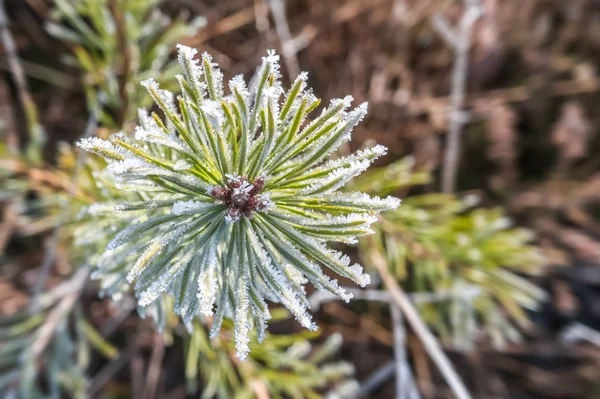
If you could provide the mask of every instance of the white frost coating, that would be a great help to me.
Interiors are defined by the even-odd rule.
[[[161,129],[157,127],[145,129],[138,125],[135,130],[135,139],[141,141],[148,143],[153,143],[163,145],[181,152],[187,152],[192,151],[187,144],[176,136],[166,135]]]
[[[175,202],[170,212],[174,215],[190,215],[195,214],[210,208],[214,208],[214,202],[203,202],[190,200],[188,201],[179,201]]]
[[[385,198],[381,198],[377,196],[372,197],[367,194],[354,192],[354,193],[337,194],[326,197],[327,202],[328,202],[342,206],[349,206],[363,209],[366,211],[377,211],[377,212],[396,209],[400,204],[400,200],[394,197],[389,196]]]
[[[237,75],[229,81],[229,88],[231,93],[235,93],[236,92],[246,99],[249,95],[249,94],[243,75]]]
[[[314,221],[307,221],[306,223],[310,225],[329,225],[344,226],[348,225],[353,226],[365,225],[369,225],[377,221],[377,216],[371,214],[364,213],[360,214],[351,214],[336,216],[331,218],[318,220]]]
[[[352,154],[348,156],[341,158],[333,160],[327,161],[323,166],[315,169],[319,171],[321,170],[325,170],[334,169],[340,167],[346,167],[356,162],[361,162],[367,160],[373,162],[382,156],[387,155],[387,147],[380,145],[376,145],[373,147],[359,150]]]
[[[120,231],[115,236],[107,245],[106,250],[112,250],[127,243],[137,237],[141,234],[174,218],[170,215],[162,215],[160,216],[153,217],[145,221],[133,224]]]
[[[295,105],[296,107],[299,103],[299,102],[302,97],[301,93],[302,94],[306,88],[307,84],[308,76],[308,72],[306,72],[302,71],[296,78],[293,84],[292,83],[292,87],[296,86],[297,84],[301,84],[300,85],[295,101]],[[290,89],[286,95],[285,100],[286,98],[286,102],[292,94],[292,90],[290,87]]]
[[[156,165],[150,164],[138,158],[131,158],[123,161],[111,163],[108,167],[108,170],[115,175],[117,183],[130,183],[133,181],[148,180],[152,177],[160,177],[187,189],[188,190],[202,192],[206,189],[207,184],[202,180],[195,176],[171,171]],[[155,185],[153,181],[149,181],[143,184]],[[132,189],[136,190],[136,185],[132,184]]]
[[[179,51],[179,56],[190,60],[196,61],[198,60],[193,60],[194,56],[199,52],[196,49],[182,44],[177,44],[176,47]]]
[[[269,65],[270,67],[270,73],[274,75],[277,79],[280,78],[280,67],[279,63],[280,57],[273,49],[271,49],[267,51],[267,56],[262,58],[264,63]]]
[[[179,259],[164,273],[153,282],[150,287],[143,291],[138,296],[138,304],[143,307],[147,306],[154,302],[158,297],[161,294],[166,291],[172,280],[176,278],[185,270],[185,266],[189,263],[192,257],[192,253],[187,253]]]
[[[209,73],[206,66],[208,64],[213,81],[213,89],[218,100],[223,96],[223,76],[222,72],[218,69],[218,64],[212,62],[212,57],[209,53],[205,52],[202,55],[203,67],[205,78]],[[207,84],[211,84],[208,81]]]
[[[252,279],[249,285],[250,294],[252,299],[252,312],[254,319],[254,326],[257,331],[257,341],[261,344],[266,336],[266,330],[268,326],[268,322],[271,318],[267,303],[265,301],[262,297],[261,291],[266,288],[261,283],[260,279]]]
[[[144,267],[162,250],[163,246],[158,242],[154,242],[146,249],[138,259],[129,272],[126,278],[127,282],[131,284],[139,275]]]
[[[174,97],[173,93],[169,92],[170,91],[160,89],[158,83],[152,78],[142,81],[140,84],[147,89],[149,93],[161,108],[163,112],[173,114],[175,114],[177,108],[175,104]]]
[[[247,278],[242,278],[238,285],[238,289],[236,292],[237,305],[234,312],[235,322],[235,326],[234,333],[236,345],[236,355],[240,360],[244,360],[250,351],[249,347],[250,337],[249,338],[251,327],[249,309],[250,307],[247,286]]]
[[[301,216],[290,216],[274,211],[272,214],[290,224],[291,228],[302,229],[309,235],[321,242],[335,241],[350,244],[357,244],[357,237],[375,233],[369,226],[377,220],[376,215],[366,214],[354,214],[337,216],[329,219],[314,219]]]
[[[123,174],[130,172],[143,174],[148,173],[153,170],[160,171],[160,169],[138,158],[129,158],[119,162],[112,163],[107,167],[110,172],[117,176]]]
[[[299,323],[304,327],[310,329],[316,329],[316,327],[307,311],[307,307],[302,304],[298,299],[291,288],[288,280],[281,272],[274,267],[271,258],[267,253],[262,245],[259,241],[256,234],[253,229],[248,229],[247,234],[253,250],[258,257],[259,261],[259,267],[271,278],[264,282],[270,286],[271,290],[274,291],[280,300],[290,311]]]
[[[140,121],[140,126],[143,128],[151,128],[149,127],[154,126],[158,127],[155,121],[150,116],[147,110],[146,110],[142,108],[138,108],[137,112],[139,123]]]
[[[349,268],[350,258],[341,252],[329,249],[320,242],[308,236],[302,235],[297,231],[289,226],[279,222],[274,222],[274,225],[278,226],[281,230],[285,231],[294,238],[305,252],[309,252],[314,258],[323,263],[328,267],[340,275],[348,277],[360,285],[370,282],[370,277],[362,272],[362,267],[356,265]]]
[[[174,164],[173,168],[176,170],[181,171],[187,170],[193,166],[193,165],[185,160],[181,159],[180,159]]]
[[[337,99],[337,101],[341,102],[343,105],[343,110],[349,108],[354,100],[353,96],[349,95],[348,95],[341,99]],[[336,101],[335,99],[334,101]]]
[[[204,111],[207,116],[211,116],[219,118],[223,118],[223,112],[219,101],[207,100],[206,100],[200,108]]]
[[[281,87],[277,86],[271,86],[265,89],[264,90],[264,95],[267,100],[276,101],[277,101],[282,93],[282,91]]]
[[[123,160],[128,156],[128,152],[122,148],[114,145],[114,144],[107,140],[104,140],[97,137],[92,137],[88,138],[84,138],[78,141],[76,145],[84,150],[95,154],[111,160]]]
[[[287,257],[300,261],[308,271],[303,271],[308,280],[319,289],[326,289],[333,293],[348,303],[353,296],[353,294],[345,292],[347,291],[338,285],[337,279],[330,280],[329,277],[322,273],[321,268],[316,264],[308,259],[302,252],[292,245],[286,240],[278,240],[278,245],[282,247]],[[269,233],[265,234],[271,242],[275,237]]]
[[[199,52],[195,49],[178,43],[177,47],[179,50],[178,56],[178,60],[184,70],[185,76],[187,80],[194,84],[198,84],[202,76],[202,69],[198,64],[198,60],[193,58]]]
[[[218,287],[217,271],[218,267],[217,250],[218,243],[214,239],[213,242],[209,248],[207,258],[204,263],[205,265],[198,275],[198,288],[197,297],[199,301],[199,314],[206,316],[212,316],[215,302],[217,298],[218,291],[219,285]]]
[[[150,89],[158,91],[159,90],[159,86],[157,82],[156,82],[154,78],[149,78],[145,80],[140,82],[141,85],[147,89]]]
[[[338,149],[341,144],[350,140],[353,128],[363,119],[367,112],[367,103],[365,102],[350,112],[342,114],[342,118],[345,122],[334,130],[333,136],[337,138],[332,143],[332,137],[325,136],[314,142],[308,147],[311,148],[310,153],[305,156],[302,165],[303,165],[310,161],[310,164],[318,164],[337,149]],[[302,167],[300,170],[304,170]]]
[[[341,167],[334,170],[327,176],[314,182],[311,185],[300,191],[299,195],[321,195],[333,192],[344,186],[349,180],[365,171],[370,166],[371,162],[367,159],[360,161],[355,161],[346,167]]]
[[[352,274],[356,276],[356,282],[363,288],[371,283],[371,278],[369,274],[365,273],[363,273],[363,268],[360,264],[356,264],[352,266],[347,267],[349,268],[348,269]]]
[[[120,212],[129,211],[144,210],[148,210],[155,209],[167,206],[173,204],[172,200],[165,200],[153,200],[134,202],[125,202],[119,203],[114,205],[114,210]]]
[[[231,197],[233,202],[239,202],[237,201],[243,202],[247,201],[249,194],[253,187],[252,184],[245,180],[241,180],[238,178],[234,178],[229,180],[230,184],[234,182],[241,182],[240,186],[233,189]]]

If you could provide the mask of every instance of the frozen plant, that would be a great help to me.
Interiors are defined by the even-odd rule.
[[[339,192],[346,182],[363,172],[376,159],[385,154],[386,148],[378,145],[341,158],[329,159],[340,145],[350,140],[351,131],[367,113],[366,103],[350,111],[351,97],[335,100],[312,121],[307,123],[308,116],[320,102],[306,86],[307,73],[300,74],[284,96],[279,77],[279,57],[271,50],[264,58],[250,89],[239,75],[229,82],[230,95],[224,96],[222,74],[207,53],[196,59],[196,50],[179,45],[179,59],[184,73],[176,77],[182,94],[177,98],[150,79],[142,83],[165,116],[141,114],[134,140],[119,132],[108,140],[97,138],[80,140],[79,147],[104,157],[119,189],[137,192],[142,199],[114,205],[115,212],[136,212],[141,220],[124,228],[115,221],[118,232],[108,244],[106,253],[100,258],[96,278],[113,283],[124,280],[133,285],[140,306],[150,305],[165,292],[174,298],[174,309],[189,326],[195,316],[212,316],[211,338],[218,335],[224,316],[233,317],[237,354],[242,360],[248,354],[249,332],[255,328],[261,341],[270,315],[265,299],[280,302],[286,306],[303,327],[316,329],[309,313],[303,284],[310,282],[319,289],[331,291],[347,302],[352,297],[322,272],[322,266],[365,287],[370,279],[359,264],[351,265],[348,256],[327,247],[327,242],[356,243],[357,237],[373,233],[370,227],[379,212],[394,209],[399,205],[399,199],[373,197],[360,193]],[[99,203],[95,208],[106,214],[107,207]]]

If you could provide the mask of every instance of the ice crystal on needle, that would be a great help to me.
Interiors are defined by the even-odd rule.
[[[179,98],[162,89],[152,79],[143,83],[164,116],[140,114],[140,125],[136,130],[134,139],[118,133],[106,141],[98,138],[84,139],[78,144],[84,149],[104,157],[118,187],[139,193],[140,201],[116,204],[114,212],[134,212],[138,221],[120,229],[108,245],[106,253],[101,257],[95,277],[101,279],[105,287],[116,287],[119,280],[132,283],[141,306],[151,305],[163,292],[175,298],[174,310],[188,323],[196,316],[213,316],[212,335],[218,334],[223,317],[233,317],[238,355],[242,359],[248,354],[248,333],[255,327],[262,334],[270,317],[265,298],[283,303],[304,327],[314,329],[303,287],[307,280],[320,289],[331,291],[346,301],[352,297],[320,270],[324,266],[362,286],[369,284],[369,277],[358,264],[351,265],[348,256],[327,247],[326,242],[355,243],[357,237],[372,233],[370,227],[379,212],[395,208],[400,204],[398,199],[371,197],[362,193],[339,193],[347,181],[363,172],[376,159],[385,154],[385,147],[378,145],[335,160],[327,160],[338,147],[349,140],[351,132],[367,113],[366,103],[350,111],[351,97],[335,100],[309,123],[308,116],[320,103],[306,86],[307,73],[300,74],[284,96],[279,77],[279,58],[272,50],[263,59],[255,81],[249,89],[240,75],[229,81],[230,94],[224,96],[222,74],[207,53],[196,59],[196,50],[179,45],[179,58],[184,73],[177,76],[181,91]]]

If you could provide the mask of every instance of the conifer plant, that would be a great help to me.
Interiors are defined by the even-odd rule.
[[[206,52],[198,60],[195,49],[179,45],[179,59],[184,72],[176,77],[182,93],[176,97],[151,79],[143,83],[163,115],[140,113],[140,121],[133,138],[119,132],[107,140],[93,138],[80,140],[79,147],[106,158],[108,171],[119,189],[134,192],[138,200],[94,206],[114,212],[116,234],[108,244],[94,274],[104,287],[119,281],[133,285],[140,307],[154,304],[165,293],[174,298],[174,310],[191,327],[194,317],[212,317],[211,337],[218,335],[224,316],[233,318],[237,357],[247,357],[250,332],[255,328],[260,342],[270,316],[266,300],[279,302],[286,306],[301,325],[309,329],[316,329],[309,313],[304,284],[310,282],[318,289],[331,291],[347,302],[352,296],[322,272],[322,266],[362,286],[368,285],[370,278],[359,264],[352,265],[348,256],[327,246],[327,242],[356,243],[358,237],[369,234],[379,212],[394,209],[399,205],[399,199],[372,197],[359,192],[338,192],[349,180],[363,172],[376,159],[385,154],[386,148],[379,145],[359,151],[345,157],[333,157],[334,151],[350,139],[351,132],[368,111],[365,103],[349,111],[352,98],[337,99],[309,122],[309,115],[320,102],[306,86],[307,73],[299,74],[285,95],[280,82],[279,58],[272,50],[267,53],[249,88],[241,75],[229,81],[229,94],[224,96],[223,75]],[[121,212],[131,212],[139,217],[136,223],[123,225]]]

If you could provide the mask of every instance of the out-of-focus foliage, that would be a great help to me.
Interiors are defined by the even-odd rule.
[[[461,349],[469,349],[478,335],[484,334],[492,338],[494,345],[501,346],[508,340],[517,340],[520,335],[513,322],[524,328],[528,323],[527,310],[536,310],[545,296],[543,291],[519,275],[535,273],[543,261],[540,251],[532,244],[533,234],[525,229],[511,228],[511,223],[500,208],[474,208],[478,201],[477,196],[469,195],[463,198],[438,193],[418,195],[406,198],[397,210],[383,214],[375,234],[361,240],[361,254],[367,263],[385,262],[407,291],[432,293],[440,298],[432,303],[420,305],[421,315],[447,342]],[[412,171],[412,159],[405,158],[387,167],[369,172],[357,179],[356,186],[361,190],[381,195],[428,182],[428,175]]]
[[[233,323],[225,321],[223,334],[210,342],[208,329],[199,322],[194,322],[194,329],[188,341],[186,369],[189,390],[195,390],[199,374],[203,384],[201,397],[206,399],[216,397],[224,399],[233,398],[238,399],[260,397],[262,393],[267,393],[272,398],[322,398],[324,391],[329,390],[327,398],[348,397],[355,393],[358,387],[356,381],[351,378],[354,373],[354,367],[346,362],[329,360],[340,348],[342,341],[340,334],[331,335],[321,346],[314,346],[309,342],[319,336],[318,332],[304,331],[296,334],[278,335],[267,333],[263,342],[259,344],[252,339],[250,356],[243,363],[235,358],[235,346],[231,337],[233,333]],[[289,313],[281,308],[272,312],[273,320],[281,320],[289,317]]]
[[[91,324],[86,319],[76,304],[77,297],[87,279],[88,271],[84,268],[74,274],[72,278],[42,293],[36,298],[37,308],[33,311],[23,309],[11,315],[0,318],[0,395],[7,398],[16,393],[20,398],[34,398],[59,397],[61,392],[69,394],[72,398],[86,398],[87,383],[86,369],[89,364],[90,350],[94,348],[107,359],[114,359],[118,354],[118,350],[104,340]]]
[[[64,282],[53,288],[45,289],[35,297],[30,298],[29,306],[11,315],[0,317],[0,395],[16,394],[20,398],[60,397],[61,393],[76,398],[85,398],[88,381],[86,369],[89,364],[90,345],[107,358],[114,358],[119,352],[101,337],[77,305],[77,301],[88,279],[89,270],[87,266],[105,246],[102,236],[87,245],[73,246],[75,231],[89,224],[90,220],[77,217],[80,210],[98,198],[106,198],[112,195],[109,185],[102,185],[102,176],[93,172],[103,167],[103,161],[95,157],[86,157],[78,173],[74,174],[77,161],[71,147],[63,143],[60,147],[57,167],[41,169],[15,158],[2,160],[6,175],[0,187],[0,195],[2,199],[11,203],[17,214],[14,231],[23,241],[31,236],[48,233],[55,228],[59,228],[57,247],[62,248],[69,254],[69,263],[75,267],[71,276],[66,275]]]
[[[138,82],[152,77],[168,89],[175,89],[177,85],[174,76],[177,70],[177,64],[170,55],[175,43],[184,37],[193,35],[205,23],[205,19],[200,17],[188,22],[184,15],[173,20],[159,10],[160,0],[54,0],[56,7],[53,17],[55,21],[47,24],[47,31],[70,46],[73,55],[65,58],[67,64],[76,66],[82,70],[82,80],[88,102],[89,110],[98,107],[98,95],[103,96],[104,104],[100,118],[102,123],[108,127],[120,127],[122,123],[133,120],[136,108],[149,106],[151,101]]]

